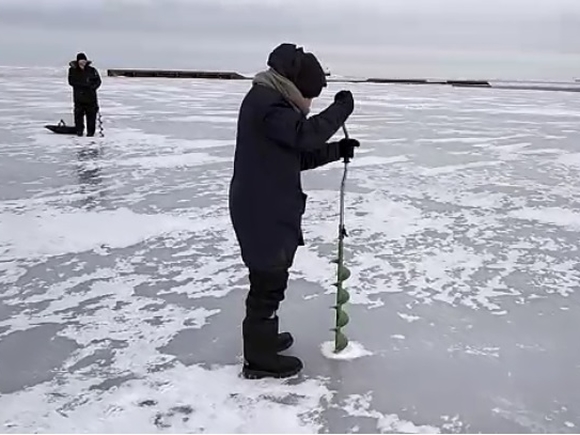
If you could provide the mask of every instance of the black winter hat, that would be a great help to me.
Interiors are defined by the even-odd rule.
[[[319,96],[323,88],[327,86],[326,77],[324,71],[314,54],[305,52],[294,44],[286,43],[282,43],[270,53],[267,64],[272,68],[295,84],[305,98],[314,98]]]
[[[303,53],[299,71],[295,80],[295,84],[305,98],[313,98],[318,97],[321,93],[323,88],[327,86],[326,76],[322,67],[313,53]]]
[[[86,54],[81,52],[77,54],[76,59],[78,61],[83,60],[87,60],[87,58]]]

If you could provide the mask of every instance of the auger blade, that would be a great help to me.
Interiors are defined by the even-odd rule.
[[[336,319],[336,326],[337,328],[341,328],[345,326],[349,323],[349,318],[348,314],[344,311],[343,311],[341,306],[337,306],[339,307],[336,307],[337,314]]]
[[[337,304],[339,305],[343,305],[347,303],[350,299],[350,295],[349,292],[343,289],[342,289],[338,291],[337,300]]]
[[[336,331],[335,336],[335,346],[334,353],[338,353],[344,350],[348,345],[348,340],[346,336],[341,332],[340,331]]]
[[[342,282],[343,281],[347,280],[351,275],[351,273],[349,269],[345,266],[339,266],[338,273],[338,280]]]

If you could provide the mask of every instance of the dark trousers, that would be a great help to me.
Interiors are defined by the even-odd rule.
[[[242,326],[244,357],[246,362],[260,366],[273,365],[277,357],[278,322],[277,310],[284,299],[289,277],[289,270],[293,263],[297,247],[290,243],[286,246],[282,246],[278,255],[271,258],[267,268],[249,267],[250,289],[246,299],[246,314]]]
[[[272,257],[267,267],[256,268],[249,265],[249,270],[250,290],[247,296],[246,303],[246,317],[270,318],[274,316],[285,296],[285,291],[287,287],[289,275],[289,270],[293,263],[297,246],[289,243],[279,249],[278,255]]]
[[[264,367],[275,363],[277,352],[278,327],[279,323],[276,313],[280,304],[284,300],[289,276],[288,269],[284,268],[262,271],[250,270],[250,290],[246,299],[246,316],[243,321],[242,327],[244,359],[246,363]]]
[[[285,291],[287,287],[289,275],[288,269],[281,268],[263,271],[251,270],[249,275],[250,283],[250,290],[246,299],[246,314],[248,317],[261,318],[271,318],[279,308],[280,303],[285,299]]]
[[[90,105],[77,104],[74,108],[74,119],[76,130],[78,136],[82,136],[84,132],[84,119],[86,116],[87,122],[87,136],[91,137],[94,136],[96,128],[96,122],[98,110],[98,106]]]

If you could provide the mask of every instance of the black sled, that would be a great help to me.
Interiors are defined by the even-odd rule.
[[[75,135],[76,135],[76,130],[75,126],[68,125],[61,119],[59,123],[55,125],[45,125],[45,129],[46,128],[54,133],[58,134]]]

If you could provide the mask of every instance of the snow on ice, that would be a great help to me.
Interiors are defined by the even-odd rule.
[[[305,361],[305,372],[291,380],[246,381],[239,377],[241,362],[240,326],[246,282],[227,212],[227,192],[231,169],[237,108],[249,82],[104,79],[101,96],[105,138],[57,137],[41,127],[63,118],[70,123],[69,92],[61,71],[35,70],[20,76],[5,70],[0,79],[0,421],[4,432],[356,432],[573,432],[580,422],[578,347],[580,268],[578,264],[580,167],[578,157],[580,102],[574,94],[506,90],[352,84],[357,104],[348,132],[363,143],[347,179],[346,260],[353,274],[347,283],[352,299],[346,308],[352,321],[345,330],[354,353],[343,361],[320,353],[332,338],[334,258],[341,165],[337,163],[304,175],[309,201],[304,221],[307,244],[298,253],[287,298],[280,313],[282,325],[296,336],[293,352]],[[341,84],[331,84],[315,108],[327,104]]]

